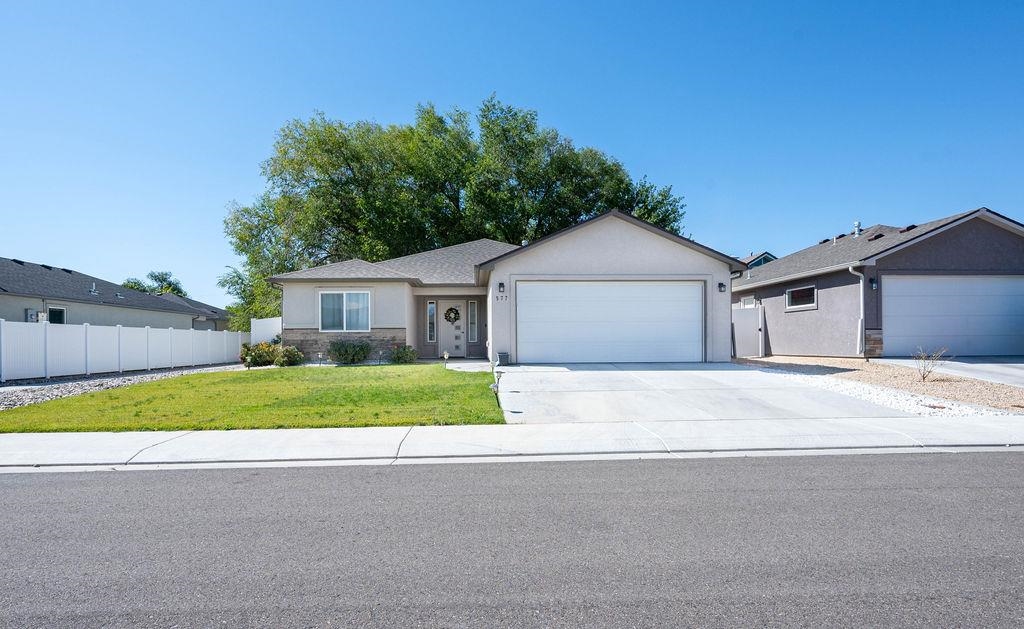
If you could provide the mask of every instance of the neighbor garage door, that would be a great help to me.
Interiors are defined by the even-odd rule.
[[[942,347],[948,348],[947,354],[957,356],[1024,355],[1024,276],[884,276],[882,281],[883,351],[886,356],[910,356],[920,348],[930,352]]]
[[[522,363],[586,362],[698,362],[703,360],[703,284],[699,282],[630,281],[520,281],[516,284],[517,360]]]

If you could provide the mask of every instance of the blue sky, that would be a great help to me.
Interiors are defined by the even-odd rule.
[[[220,305],[229,301],[215,280],[235,258],[221,232],[226,203],[251,201],[265,186],[258,170],[283,122],[321,110],[334,119],[410,122],[417,102],[474,109],[491,92],[510,104],[538,110],[543,124],[619,158],[632,173],[686,195],[686,232],[708,245],[735,255],[766,248],[783,255],[850,228],[853,222],[901,224],[923,221],[984,205],[1021,221],[1024,214],[1024,3],[713,3],[673,6],[668,3],[495,3],[488,8],[477,3],[163,3],[31,2],[0,5],[0,255],[60,265],[116,281],[154,269],[173,271],[196,298]]]

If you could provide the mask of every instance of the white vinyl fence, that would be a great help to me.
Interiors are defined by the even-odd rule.
[[[9,380],[116,372],[238,362],[242,343],[249,343],[249,334],[238,332],[164,328],[108,326],[13,322],[0,319],[0,383]]]
[[[251,319],[251,335],[252,343],[269,342],[282,333],[282,317],[273,317],[271,318]]]

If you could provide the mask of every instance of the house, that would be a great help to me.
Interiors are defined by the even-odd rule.
[[[749,256],[740,259],[740,261],[747,265],[748,268],[759,266],[777,259],[777,257],[768,251],[763,251],[754,255],[753,251]]]
[[[749,270],[733,282],[733,301],[737,307],[764,307],[763,335],[767,353],[784,355],[853,356],[909,356],[918,351],[945,348],[950,356],[1024,355],[1024,225],[985,207],[925,223],[900,227],[878,225],[826,238],[813,246]]]
[[[193,321],[192,329],[221,331],[228,330],[229,316],[226,310],[190,298],[180,296],[173,293],[160,293],[156,295],[165,300],[190,308],[196,313],[196,317]]]
[[[130,327],[149,327],[188,329],[199,323],[204,314],[195,307],[141,292],[69,269],[8,258],[0,258],[0,319],[11,321],[48,321],[53,324],[65,324],[120,325]]]
[[[354,259],[275,276],[268,280],[282,289],[282,339],[310,356],[325,350],[332,339],[367,340],[380,350],[393,343],[413,345],[421,357],[485,357],[523,363],[588,362],[690,362],[731,360],[730,275],[746,268],[738,260],[614,210],[521,247],[484,239],[375,263]]]

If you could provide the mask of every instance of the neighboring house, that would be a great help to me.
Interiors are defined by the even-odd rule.
[[[47,320],[54,324],[120,325],[134,327],[151,327],[189,329],[201,315],[195,308],[141,292],[69,269],[0,257],[0,318],[18,322]]]
[[[229,316],[226,310],[186,297],[182,297],[173,293],[159,293],[157,297],[190,308],[196,313],[196,317],[193,321],[193,329],[223,331],[228,329]]]
[[[948,355],[1024,355],[1024,225],[985,208],[925,223],[900,227],[879,225],[827,238],[816,245],[752,269],[733,282],[733,301],[741,307],[764,306],[765,351],[778,355],[861,356],[909,356],[920,349],[931,351],[945,347]]]
[[[748,268],[757,267],[777,259],[777,257],[768,251],[763,251],[756,254],[752,253],[748,256],[740,259],[740,261],[747,265]]]
[[[283,343],[297,345],[308,357],[325,350],[334,339],[371,341],[379,351],[394,343],[413,345],[422,357],[486,357],[524,363],[582,362],[678,362],[729,361],[731,354],[729,275],[746,267],[737,260],[626,214],[612,211],[522,247],[485,239],[376,263],[351,260],[275,276],[268,280],[282,289]]]

